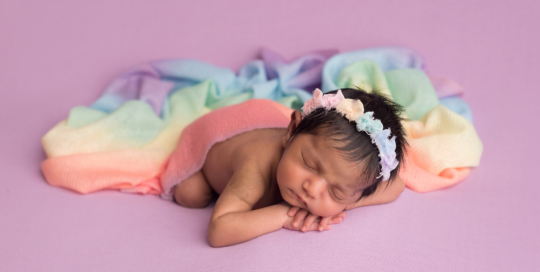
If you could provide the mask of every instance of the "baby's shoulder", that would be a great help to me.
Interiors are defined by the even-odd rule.
[[[242,142],[238,146],[238,153],[247,161],[253,162],[254,161],[260,162],[266,165],[280,159],[283,149],[281,144],[281,140],[284,129],[259,129],[244,134],[242,139],[238,139]]]
[[[258,129],[238,135],[230,139],[227,147],[223,146],[223,151],[228,150],[231,156],[228,158],[221,157],[224,161],[222,162],[231,164],[233,173],[239,171],[248,172],[252,175],[257,174],[268,183],[272,180],[274,170],[279,162],[282,153],[279,134],[283,134],[281,130],[267,129]],[[219,152],[225,154],[228,152]]]

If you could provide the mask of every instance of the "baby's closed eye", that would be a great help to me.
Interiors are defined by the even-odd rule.
[[[332,195],[338,200],[341,201],[345,200],[344,199],[337,195],[339,194],[335,192],[337,191],[333,189],[331,191]]]
[[[306,160],[302,152],[302,159],[305,165],[309,168],[314,171],[316,171],[315,167],[310,165]]]

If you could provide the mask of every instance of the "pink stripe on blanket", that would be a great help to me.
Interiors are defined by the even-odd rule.
[[[437,174],[431,173],[419,166],[422,159],[415,149],[408,148],[403,168],[400,170],[399,175],[405,183],[406,187],[414,191],[423,193],[442,189],[457,184],[466,178],[471,173],[471,168],[467,167],[446,168],[441,173]]]
[[[214,144],[225,140],[238,134],[256,129],[269,128],[284,128],[288,126],[290,120],[290,116],[293,110],[271,100],[261,99],[252,99],[243,103],[215,110],[201,117],[185,128],[180,137],[178,146],[171,155],[164,171],[161,176],[161,183],[163,191],[161,195],[164,199],[172,200],[173,193],[172,188],[201,169],[204,163],[207,153]]]

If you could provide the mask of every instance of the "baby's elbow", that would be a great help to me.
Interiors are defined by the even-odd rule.
[[[217,236],[214,234],[208,233],[208,242],[210,246],[216,248],[226,246],[226,245],[219,236]]]
[[[228,244],[227,244],[224,236],[222,231],[220,231],[220,225],[215,222],[211,222],[209,225],[207,236],[209,245],[213,247],[222,247],[230,245]]]
[[[208,235],[208,242],[211,247],[217,248],[225,246],[224,244],[220,242],[220,240],[215,238],[210,235]]]

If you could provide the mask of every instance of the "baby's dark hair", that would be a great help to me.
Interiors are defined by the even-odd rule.
[[[370,185],[364,189],[359,199],[369,196],[374,193],[378,185],[382,181],[382,177],[378,177],[381,169],[380,164],[379,151],[377,147],[366,132],[357,130],[356,126],[356,122],[351,122],[334,109],[327,111],[323,108],[318,108],[305,117],[301,121],[291,134],[291,140],[295,135],[304,134],[310,134],[324,137],[338,143],[335,148],[343,152],[344,158],[351,162],[364,163],[365,167],[362,173],[362,181]],[[403,110],[401,106],[395,103],[384,95],[375,92],[368,93],[360,89],[353,89],[347,88],[341,90],[345,98],[359,100],[363,103],[364,108],[364,112],[373,112],[373,117],[381,121],[383,125],[384,129],[388,128],[392,131],[390,137],[395,136],[396,148],[396,158],[399,163],[396,169],[391,172],[389,183],[393,181],[397,176],[403,161],[407,144],[405,137],[405,132],[401,122],[403,121],[401,114]],[[338,90],[325,93],[327,94],[336,94]]]

